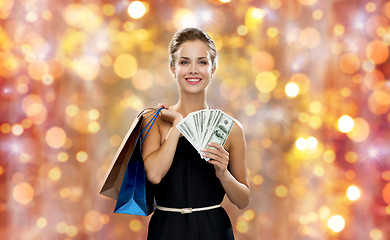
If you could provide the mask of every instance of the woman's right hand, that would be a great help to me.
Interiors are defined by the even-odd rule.
[[[159,105],[158,103],[158,108],[164,107],[163,108],[160,113],[160,118],[165,121],[172,123],[174,125],[178,124],[183,118],[181,114],[179,112],[172,110],[174,109],[169,109],[169,106],[166,104],[160,103]]]

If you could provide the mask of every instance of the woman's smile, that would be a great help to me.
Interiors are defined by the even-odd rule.
[[[196,77],[187,77],[189,78],[185,78],[188,83],[192,85],[195,85],[201,82],[202,78]]]

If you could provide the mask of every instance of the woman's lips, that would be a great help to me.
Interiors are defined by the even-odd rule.
[[[201,82],[202,79],[200,78],[193,78],[189,77],[191,78],[185,78],[188,83],[192,85],[195,85]]]

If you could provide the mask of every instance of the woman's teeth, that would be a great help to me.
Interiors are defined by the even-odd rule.
[[[202,79],[198,78],[188,78],[185,80],[192,82],[200,81]]]

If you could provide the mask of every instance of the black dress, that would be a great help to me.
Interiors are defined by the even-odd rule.
[[[160,183],[153,186],[156,202],[158,206],[174,208],[196,208],[212,206],[220,204],[224,198],[225,192],[219,180],[216,176],[214,166],[202,159],[196,150],[185,137],[180,137],[178,143],[174,158],[170,169]],[[223,207],[186,214],[163,211],[156,209],[151,218],[148,231],[148,240],[227,240],[234,239],[232,226],[229,218]]]

